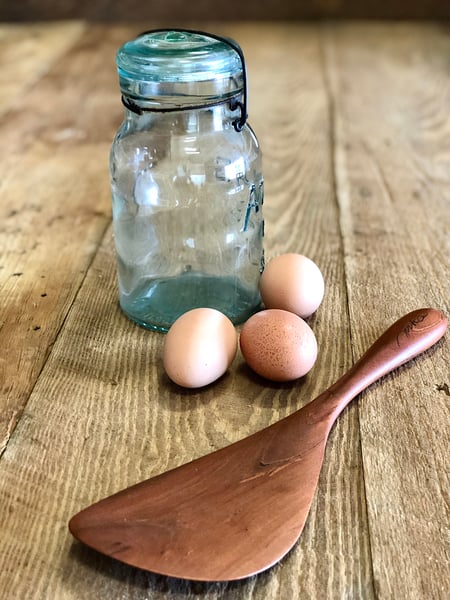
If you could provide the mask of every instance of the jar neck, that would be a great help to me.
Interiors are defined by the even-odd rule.
[[[121,96],[125,109],[125,121],[135,129],[146,129],[156,123],[162,124],[164,122],[170,127],[180,129],[187,133],[208,130],[222,130],[232,127],[239,132],[245,124],[246,117],[243,113],[242,95],[240,94],[214,104],[195,106],[187,104],[179,107],[170,107],[166,109],[162,103],[157,109],[150,103],[144,100]]]

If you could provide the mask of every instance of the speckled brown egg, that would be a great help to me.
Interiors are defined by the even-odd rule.
[[[317,342],[313,331],[303,319],[291,312],[277,309],[268,309],[255,314],[243,326],[240,337],[240,347],[244,358],[249,366],[257,373],[263,377],[278,382],[294,380],[308,373],[315,363],[317,356]]]

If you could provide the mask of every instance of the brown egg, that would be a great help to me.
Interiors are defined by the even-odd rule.
[[[313,331],[303,319],[290,312],[277,309],[268,309],[255,314],[243,326],[240,337],[240,348],[247,363],[256,373],[268,379],[281,382],[293,380],[303,376],[313,367],[317,357],[317,342]]]
[[[184,313],[173,323],[166,336],[163,353],[163,362],[167,375],[178,385],[189,388],[196,388],[210,384],[226,372],[237,352],[237,332],[228,317],[219,311],[211,308],[197,308]]]
[[[324,293],[324,281],[321,271],[313,261],[305,256],[293,253],[286,253],[273,258],[266,266],[260,280],[260,288],[261,296],[266,308],[276,308],[290,311],[303,318],[310,316],[318,308],[322,301]]]

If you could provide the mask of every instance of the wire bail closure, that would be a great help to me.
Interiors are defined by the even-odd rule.
[[[243,102],[240,101],[235,98],[231,98],[230,103],[230,110],[233,111],[240,109],[240,117],[232,122],[234,128],[237,132],[241,132],[246,123],[248,115],[247,112],[247,89],[248,91],[246,65],[244,55],[242,49],[238,43],[231,39],[215,34],[198,30],[193,30],[182,28],[159,28],[142,32],[141,35],[170,31],[177,33],[185,33],[202,35],[229,45],[239,56],[241,63],[243,78]],[[121,99],[124,106],[133,112],[140,115],[146,112],[165,112],[183,110],[189,110],[203,107],[204,105],[165,109],[151,108],[139,106],[129,98],[126,98],[122,95]]]

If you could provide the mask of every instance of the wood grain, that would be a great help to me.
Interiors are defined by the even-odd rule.
[[[335,167],[345,253],[345,262],[351,321],[363,318],[369,326],[365,333],[371,333],[375,315],[388,317],[394,311],[430,304],[449,312],[450,201],[449,120],[447,105],[450,91],[446,58],[450,50],[449,36],[441,36],[435,27],[397,25],[385,33],[376,25],[333,28],[324,33],[334,105],[335,139]],[[364,471],[376,592],[379,598],[443,598],[448,584],[448,503],[448,398],[437,386],[449,377],[447,339],[446,348],[435,354],[424,369],[407,370],[396,380],[390,391],[375,389],[369,401],[361,403],[360,414]],[[364,336],[353,337],[353,345],[359,352]],[[390,578],[388,573],[404,573]]]
[[[67,48],[77,42],[84,30],[79,23],[62,26],[32,27],[29,37],[24,29],[21,36],[16,28],[3,28],[3,39],[10,50],[3,49],[3,56],[9,59],[6,79],[17,82],[8,88],[11,93],[9,111],[3,106],[3,114],[0,118],[2,137],[0,174],[4,185],[1,209],[1,239],[0,285],[3,307],[1,321],[0,346],[8,351],[0,361],[0,454],[5,447],[80,285],[110,218],[109,194],[106,157],[113,132],[111,121],[104,123],[93,115],[101,102],[109,76],[102,79],[98,74],[107,56],[111,58],[116,40],[111,44],[102,44],[103,52],[94,53],[87,69],[85,45],[90,38],[83,37],[68,59],[65,55]],[[84,101],[85,108],[80,112],[79,105]],[[14,80],[15,70],[19,76]]]
[[[250,373],[239,356],[229,373],[205,391],[182,391],[168,381],[161,368],[162,335],[142,330],[128,321],[118,309],[107,174],[108,147],[122,113],[113,61],[116,46],[144,27],[84,26],[65,47],[61,42],[37,80],[24,76],[10,108],[0,118],[2,191],[0,249],[1,284],[0,435],[5,450],[0,460],[0,587],[9,598],[239,598],[445,598],[446,553],[448,452],[447,341],[413,369],[405,369],[345,411],[331,435],[315,501],[300,542],[283,562],[264,575],[234,584],[192,584],[123,566],[72,542],[66,526],[70,515],[98,498],[235,441],[293,412],[329,385],[394,317],[425,304],[449,312],[448,191],[448,36],[441,25],[382,24],[305,25],[301,24],[211,24],[211,30],[231,35],[243,45],[250,77],[249,119],[263,147],[266,188],[266,256],[288,251],[303,252],[318,262],[327,283],[324,303],[309,321],[318,338],[319,359],[311,374],[296,384],[270,385]]]
[[[22,97],[51,67],[60,57],[78,38],[83,30],[83,25],[79,22],[68,22],[64,23],[39,23],[31,24],[26,28],[21,25],[7,24],[0,25],[0,88],[2,92],[0,99],[0,116],[4,112],[13,107],[16,102],[20,102]]]
[[[323,48],[321,44],[320,28],[298,25],[278,27],[259,25],[258,37],[266,42],[262,47],[258,42],[244,47],[249,65],[250,83],[249,119],[259,136],[263,148],[266,200],[264,207],[266,223],[266,254],[268,259],[283,252],[298,252],[313,258],[322,270],[326,283],[325,299],[320,309],[309,321],[318,338],[320,363],[311,374],[315,384],[312,391],[300,389],[300,399],[311,399],[352,363],[346,310],[335,310],[347,305],[344,281],[342,241],[340,237],[332,160],[332,123],[330,119],[330,102],[323,67]],[[286,580],[276,569],[277,581],[271,589],[275,597],[343,597],[348,589],[355,597],[366,594],[368,600],[372,595],[369,539],[367,533],[357,414],[352,406],[333,431],[317,494],[301,540],[286,560],[290,574]],[[324,578],[324,567],[319,556],[347,556],[351,559],[345,565],[337,562]],[[348,532],[344,537],[334,535],[335,526]],[[346,476],[344,465],[350,465],[352,477]],[[247,37],[244,29],[240,38],[245,41]],[[290,412],[299,406],[291,403]],[[333,313],[333,319],[325,318]]]

